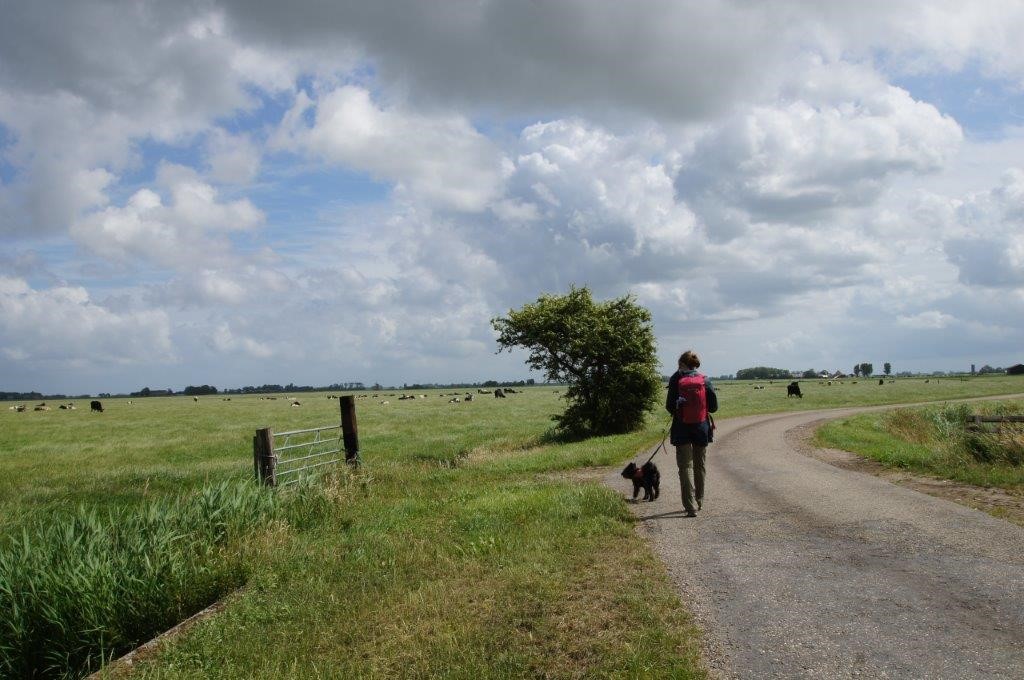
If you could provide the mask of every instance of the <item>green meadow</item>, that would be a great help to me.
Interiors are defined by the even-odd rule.
[[[339,403],[323,394],[297,394],[299,408],[280,395],[272,401],[249,396],[183,398],[105,399],[105,413],[91,413],[83,400],[75,411],[0,412],[0,569],[28,549],[54,556],[36,560],[77,574],[63,532],[45,529],[81,524],[83,513],[98,523],[130,524],[130,516],[160,514],[170,545],[188,542],[179,583],[207,560],[221,566],[204,576],[204,604],[244,584],[225,610],[183,635],[132,671],[138,677],[568,677],[701,677],[697,635],[659,563],[633,531],[632,517],[621,496],[576,473],[597,466],[618,466],[660,439],[669,421],[660,407],[638,433],[566,442],[552,436],[550,416],[562,408],[557,387],[533,387],[503,400],[475,393],[472,403],[449,404],[437,389],[416,400],[399,401],[400,390],[356,400],[363,467],[355,474],[345,470],[297,490],[224,492],[252,476],[252,435],[261,426],[283,431],[338,423]],[[844,381],[830,386],[804,379],[802,399],[786,397],[785,382],[719,382],[720,418],[760,413],[861,405],[894,404],[1024,392],[1022,378],[996,377]],[[165,628],[162,619],[156,627],[125,628],[104,650],[82,654],[80,642],[68,642],[70,667],[47,666],[39,677],[77,677]],[[103,600],[112,617],[130,617],[141,605],[119,614],[120,596]],[[125,563],[122,545],[112,557],[96,558],[108,566]],[[204,526],[194,544],[174,537],[191,535],[189,525]],[[16,643],[39,631],[3,632]],[[45,549],[32,537],[56,534]],[[182,599],[171,598],[176,616],[184,612]],[[236,508],[222,519],[216,502]],[[88,536],[103,536],[94,525]]]

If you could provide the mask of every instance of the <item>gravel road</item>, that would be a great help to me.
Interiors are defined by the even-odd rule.
[[[656,502],[632,504],[641,531],[665,563],[685,605],[705,632],[705,658],[713,678],[1024,678],[1024,529],[980,512],[858,472],[842,469],[798,453],[786,442],[786,430],[864,410],[848,409],[738,418],[719,422],[715,443],[708,449],[705,504],[696,519],[683,518],[674,450],[654,458],[662,474],[661,496]],[[631,496],[631,483],[615,474],[605,483]]]

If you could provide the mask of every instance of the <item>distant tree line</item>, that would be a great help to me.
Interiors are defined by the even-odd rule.
[[[537,383],[535,379],[530,379],[514,381],[505,381],[489,380],[481,382],[465,382],[449,383],[403,384],[402,389],[408,389],[412,390],[423,389],[465,388],[521,387],[533,386]]]
[[[96,396],[100,398],[127,397],[139,398],[154,397],[165,397],[179,395],[194,396],[223,394],[228,395],[338,391],[378,391],[400,389],[394,386],[385,386],[378,382],[368,386],[361,381],[333,383],[325,386],[267,384],[219,390],[215,385],[188,385],[183,390],[143,388],[135,392],[114,394],[109,392],[100,392]],[[440,383],[403,385],[402,389],[472,388],[483,387],[511,387],[532,386],[537,383],[533,378],[522,380]],[[45,394],[38,391],[0,391],[0,400],[32,401],[83,399],[91,399],[94,395],[88,394],[75,395],[57,394]]]
[[[49,400],[89,399],[91,395],[44,394],[37,391],[29,392],[0,392],[0,400],[38,401]]]
[[[200,386],[195,386],[189,385],[183,390],[183,394],[190,396],[210,395],[214,395],[218,393],[218,389],[214,386],[204,384]]]
[[[753,380],[776,379],[789,379],[791,376],[791,371],[787,369],[782,369],[763,366],[747,368],[738,370],[736,374],[736,380]]]

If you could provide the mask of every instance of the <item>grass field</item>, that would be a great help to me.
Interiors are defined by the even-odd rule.
[[[660,566],[633,532],[631,514],[618,496],[596,484],[576,482],[560,473],[597,465],[619,465],[660,436],[669,418],[659,409],[642,432],[562,444],[549,436],[550,415],[561,408],[555,388],[535,387],[501,401],[482,394],[471,403],[450,404],[434,390],[425,399],[398,401],[395,396],[356,400],[364,468],[355,479],[343,475],[309,510],[268,526],[247,552],[247,590],[228,610],[192,631],[136,672],[142,677],[377,677],[446,675],[456,677],[700,676],[696,637]],[[103,401],[107,412],[93,415],[82,401],[77,411],[1,412],[0,548],[7,546],[25,524],[71,514],[76,506],[143,509],[156,499],[196,492],[209,483],[252,474],[251,437],[256,428],[270,426],[277,431],[337,423],[339,403],[321,394],[300,394],[301,407],[249,397],[161,398]],[[967,379],[898,380],[893,384],[864,380],[829,386],[802,380],[804,399],[786,398],[785,383],[720,383],[720,418],[777,411],[936,400],[1024,392],[1024,380],[999,376]]]

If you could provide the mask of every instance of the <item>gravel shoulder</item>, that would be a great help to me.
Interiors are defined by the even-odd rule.
[[[1020,678],[1024,672],[1024,528],[939,497],[890,481],[832,453],[808,454],[807,434],[821,420],[851,415],[865,408],[736,418],[720,422],[715,442],[709,450],[705,507],[694,520],[683,517],[674,457],[660,452],[655,460],[662,472],[662,494],[656,502],[631,504],[641,533],[665,563],[684,604],[705,632],[704,653],[711,677],[782,678],[914,677],[919,678]],[[612,471],[604,483],[629,496],[631,485]]]

